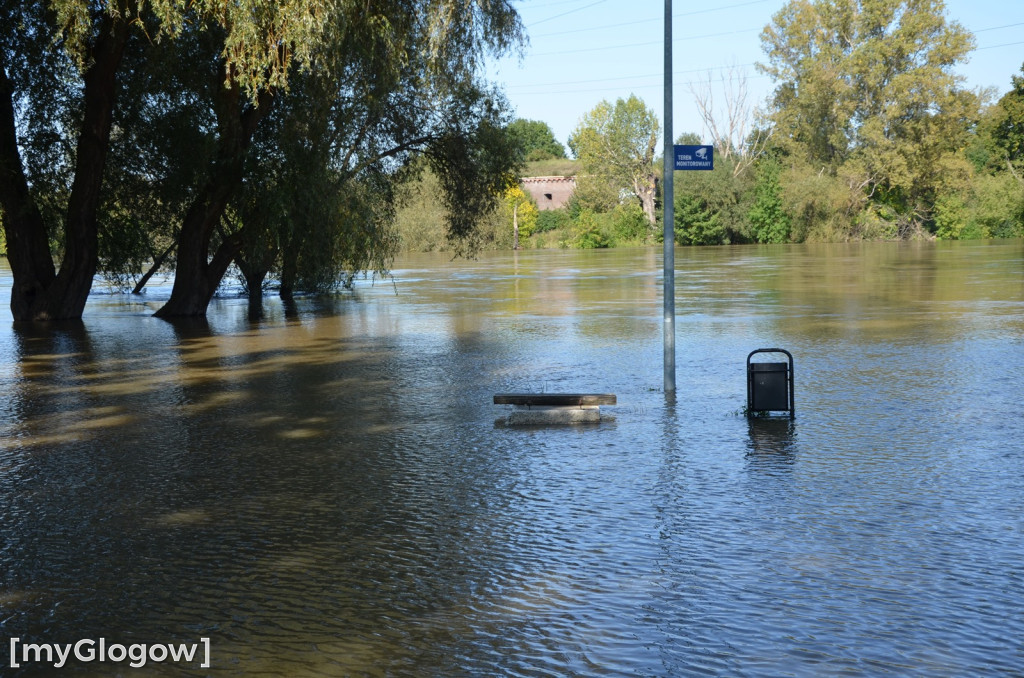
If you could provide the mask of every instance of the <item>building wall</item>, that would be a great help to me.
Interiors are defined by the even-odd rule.
[[[534,198],[540,210],[549,210],[564,207],[569,198],[575,189],[576,184],[575,177],[547,176],[545,177],[527,177],[521,178],[521,184],[524,190]]]

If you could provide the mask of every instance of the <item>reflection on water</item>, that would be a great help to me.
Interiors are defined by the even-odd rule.
[[[204,323],[171,324],[150,317],[165,290],[153,289],[145,302],[97,293],[82,324],[0,326],[0,628],[5,639],[64,643],[100,636],[122,644],[211,641],[212,667],[184,666],[189,675],[334,675],[1008,675],[1021,667],[1024,458],[1019,393],[1024,366],[1024,243],[1011,242],[680,249],[677,253],[677,396],[662,395],[660,267],[656,251],[490,253],[470,262],[423,255],[397,262],[396,284],[366,281],[352,295],[301,303],[294,318],[270,301],[267,320],[252,326],[243,299],[218,300]],[[616,392],[611,421],[590,428],[497,428],[493,393],[530,390]],[[798,419],[745,419],[745,356],[763,346],[782,346],[796,356]],[[150,663],[142,669],[75,662],[65,672],[93,675],[181,675],[182,666]],[[50,675],[53,670],[30,663],[3,675]]]

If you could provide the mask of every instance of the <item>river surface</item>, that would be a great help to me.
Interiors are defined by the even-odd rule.
[[[355,292],[300,302],[294,315],[269,298],[267,319],[250,324],[244,300],[227,296],[212,303],[207,323],[172,324],[150,316],[170,290],[158,284],[140,299],[96,289],[83,322],[43,327],[0,321],[0,675],[55,676],[54,664],[21,655],[25,643],[163,644],[208,642],[210,667],[193,662],[70,659],[58,675],[369,676],[1024,676],[1024,241],[991,242],[677,249],[677,395],[663,393],[660,250],[488,252],[475,261],[411,255],[395,262],[394,279],[357,281]],[[519,429],[502,424],[508,409],[491,403],[495,392],[614,392],[600,425]],[[746,354],[761,347],[784,347],[794,355],[796,418],[746,419]],[[3,268],[0,307],[8,315],[10,272]]]

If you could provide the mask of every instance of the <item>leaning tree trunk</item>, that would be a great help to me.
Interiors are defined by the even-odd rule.
[[[232,261],[241,248],[241,238],[236,236],[225,239],[211,258],[209,253],[213,234],[229,202],[242,184],[246,156],[258,123],[269,111],[274,97],[268,92],[260,93],[256,105],[242,101],[241,87],[237,83],[227,86],[224,78],[220,77],[215,101],[219,126],[218,156],[209,179],[186,214],[179,237],[176,271],[171,296],[155,316],[163,318],[204,316],[210,301]]]
[[[165,305],[158,310],[155,315],[162,318],[204,316],[211,300],[240,246],[237,238],[223,241],[211,260],[208,255],[213,230],[227,204],[216,201],[192,206],[183,224],[174,282],[171,295]]]
[[[18,148],[13,103],[13,87],[7,76],[5,63],[0,70],[0,199],[5,215],[4,224],[10,264],[14,278],[11,297],[11,309],[15,320],[80,319],[97,270],[98,260],[98,235],[97,214],[104,170],[109,148],[116,88],[116,77],[130,32],[128,22],[104,12],[90,56],[91,64],[83,77],[83,118],[76,151],[76,163],[65,223],[65,255],[59,273],[55,269],[49,247],[48,230],[31,195]]]
[[[132,291],[135,295],[141,294],[147,283],[156,273],[176,248],[178,243],[176,240],[162,253],[154,258],[153,263],[146,273],[139,279]]]

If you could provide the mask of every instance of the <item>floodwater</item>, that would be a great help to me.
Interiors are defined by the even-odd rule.
[[[41,648],[26,658],[25,644],[115,645],[107,661],[71,656],[59,675],[448,676],[622,676],[1021,675],[1024,671],[1024,241],[677,249],[677,395],[663,393],[659,250],[490,252],[471,262],[427,254],[396,261],[394,279],[360,281],[354,293],[301,302],[291,318],[271,299],[266,321],[249,324],[244,299],[215,300],[206,323],[172,324],[150,317],[169,288],[157,286],[141,299],[97,291],[82,323],[41,327],[0,324],[0,675],[55,675]],[[517,391],[610,392],[619,398],[599,425],[521,429],[502,425],[507,409],[492,403],[493,393]],[[796,418],[746,419],[746,354],[761,347],[783,347],[794,354]],[[205,637],[210,661],[161,661],[154,644],[199,644]],[[144,667],[131,668],[124,654],[132,643],[150,647]],[[1,306],[7,308],[11,274],[4,268]]]

